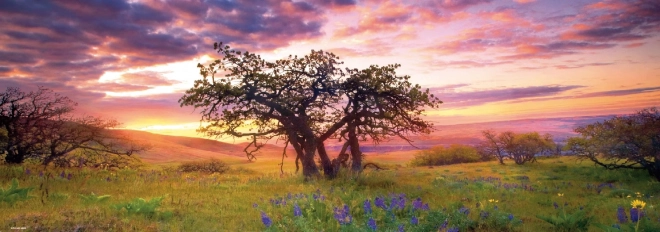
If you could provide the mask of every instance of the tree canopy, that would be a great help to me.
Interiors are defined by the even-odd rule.
[[[536,155],[547,153],[551,151],[555,148],[555,144],[550,134],[541,135],[537,132],[519,133],[515,133],[511,131],[502,132],[498,134],[495,132],[489,130],[481,132],[485,139],[482,143],[478,145],[479,150],[483,153],[497,158],[500,164],[504,164],[504,159],[508,158],[513,160],[517,164],[523,164],[529,161],[535,161]]]
[[[579,137],[569,138],[566,148],[581,158],[591,160],[596,164],[609,169],[618,169],[622,168],[647,170],[651,176],[660,181],[660,113],[656,107],[644,109],[634,114],[623,116],[617,116],[607,120],[575,128],[575,132],[579,133]]]
[[[354,171],[359,171],[362,157],[359,148],[359,141],[365,141],[368,137],[377,143],[390,136],[398,136],[406,139],[410,134],[431,132],[432,124],[420,118],[426,107],[438,107],[441,101],[427,91],[422,91],[420,86],[410,84],[408,76],[398,76],[395,71],[400,65],[374,66],[361,70],[340,67],[344,64],[332,53],[316,51],[302,57],[292,56],[274,61],[267,61],[253,53],[237,51],[221,43],[216,43],[213,48],[223,57],[205,66],[198,63],[201,76],[179,101],[182,106],[191,106],[201,109],[202,126],[198,131],[212,137],[225,135],[250,138],[252,142],[244,149],[249,160],[255,159],[253,152],[258,150],[266,140],[281,139],[288,145],[292,145],[296,153],[296,166],[300,160],[305,177],[320,173],[314,159],[318,154],[325,175],[333,177],[337,170],[323,144],[330,139],[346,140],[345,147],[350,145]]]

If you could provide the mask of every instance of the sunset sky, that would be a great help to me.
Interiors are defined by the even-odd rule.
[[[278,1],[193,0],[189,1],[142,0],[119,1],[92,0],[88,1],[44,1],[2,0],[0,4],[0,88],[19,87],[26,91],[43,85],[78,102],[77,112],[117,119],[127,128],[166,134],[194,136],[201,116],[191,108],[181,108],[177,101],[199,76],[196,65],[219,57],[213,50],[213,43],[220,40],[233,47],[257,53],[270,60],[293,55],[305,55],[313,49],[333,52],[342,59],[347,67],[363,68],[373,64],[384,65],[397,62],[402,65],[397,73],[412,76],[411,81],[429,89],[445,102],[439,110],[428,111],[428,119],[438,124],[451,124],[518,119],[631,113],[642,108],[660,105],[660,0],[505,0],[357,1],[348,0]]]

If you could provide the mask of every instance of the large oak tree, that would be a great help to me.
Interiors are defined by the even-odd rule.
[[[420,118],[426,107],[437,107],[441,102],[419,86],[410,84],[408,76],[397,76],[395,70],[399,65],[375,66],[362,70],[339,67],[343,64],[335,54],[316,50],[303,57],[292,56],[274,61],[266,61],[256,54],[234,50],[217,42],[213,48],[223,56],[206,66],[199,64],[201,79],[195,81],[194,85],[180,100],[181,106],[191,106],[201,109],[202,126],[198,131],[210,137],[222,136],[249,137],[252,142],[244,149],[249,160],[255,159],[253,152],[258,150],[266,139],[282,139],[296,151],[296,163],[302,163],[304,175],[308,177],[319,174],[319,169],[314,161],[318,154],[325,175],[331,177],[337,173],[337,169],[325,148],[324,142],[330,139],[346,139],[350,147],[354,171],[360,171],[361,155],[358,142],[368,137],[377,142],[390,136],[406,137],[411,134],[429,132],[432,128],[432,124]]]

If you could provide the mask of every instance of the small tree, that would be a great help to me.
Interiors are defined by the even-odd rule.
[[[656,107],[644,109],[634,114],[623,116],[617,116],[607,120],[575,128],[575,132],[580,133],[579,137],[569,138],[566,148],[581,158],[591,160],[596,164],[611,170],[623,168],[648,170],[647,171],[660,182],[660,113]]]
[[[521,133],[518,134],[510,131],[503,132],[498,135],[494,132],[490,131],[483,131],[482,134],[486,140],[479,144],[478,147],[482,153],[491,155],[498,159],[499,163],[504,165],[504,158],[510,158],[517,164],[523,164],[529,161],[534,162],[536,155],[542,154],[546,154],[552,151],[556,146],[550,134],[541,135],[537,132]]]

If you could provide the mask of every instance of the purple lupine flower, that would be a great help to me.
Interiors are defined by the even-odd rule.
[[[393,197],[391,198],[390,209],[394,209],[394,208],[399,206],[398,199],[397,197]]]
[[[300,208],[298,204],[297,205],[297,201],[294,205],[294,216],[297,217],[302,216],[302,213]]]
[[[488,218],[489,214],[489,212],[485,211],[481,211],[480,214],[481,218],[484,219]]]
[[[387,210],[387,206],[385,204],[384,199],[380,197],[376,197],[374,202],[376,207],[383,208],[381,209]]]
[[[559,205],[555,202],[553,202],[553,207],[556,209],[558,209]]]
[[[66,172],[62,171],[59,176],[61,177],[59,178],[65,178],[65,173]]]
[[[457,227],[453,227],[448,230],[446,231],[449,232],[459,232],[459,228]]]
[[[421,198],[418,198],[412,202],[413,211],[415,210],[419,210],[421,209],[423,205],[422,206],[422,202]]]
[[[265,212],[261,211],[261,216],[262,222],[266,227],[270,227],[272,224],[272,220],[267,216]]]
[[[27,168],[25,170],[25,175],[29,175],[28,176],[31,174],[31,170]]]
[[[448,221],[446,218],[445,221],[441,225],[439,229],[439,230],[443,230],[446,229],[447,225],[448,227]]]
[[[431,210],[430,209],[428,203],[425,203],[422,208],[422,210],[427,211]]]
[[[627,217],[625,209],[621,206],[619,206],[617,210],[617,216],[618,222],[622,224],[627,223]]]
[[[417,217],[413,215],[411,219],[411,222],[409,222],[413,225],[417,225],[419,222],[418,218]]]
[[[67,179],[70,180],[71,180],[72,176],[72,175],[70,172],[67,176]]]
[[[639,208],[633,207],[630,211],[630,218],[633,223],[636,223],[643,215],[643,214]]]
[[[292,198],[292,194],[290,193],[291,192],[287,193],[287,199],[291,199]]]
[[[405,195],[406,194],[401,194],[399,197],[398,205],[400,209],[405,209],[406,200]]]
[[[369,218],[369,219],[367,224],[370,229],[374,231],[378,230],[377,229],[376,221],[372,218]]]
[[[258,206],[258,204],[257,203],[253,203],[252,207],[253,205],[253,208],[257,208]]]
[[[370,214],[374,211],[372,211],[371,203],[369,199],[366,199],[363,204],[364,211],[366,214]]]
[[[325,199],[325,195],[321,195],[320,200],[320,201],[324,201]]]
[[[401,223],[398,227],[398,232],[405,232],[404,227],[403,223],[402,225]]]
[[[350,215],[348,206],[345,204],[342,210],[336,207],[334,207],[334,216],[336,220],[340,223],[340,225],[350,224],[352,221],[352,216]]]
[[[470,210],[468,209],[470,208],[462,207],[459,209],[460,214],[461,213],[467,215],[469,215]]]
[[[513,214],[509,214],[508,217],[508,218],[511,222],[512,220],[513,222],[514,216]]]
[[[40,171],[39,173],[39,177],[43,177],[44,174],[43,171]]]

